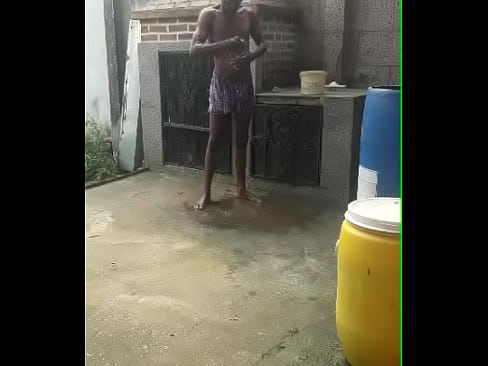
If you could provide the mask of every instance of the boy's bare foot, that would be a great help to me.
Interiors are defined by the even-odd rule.
[[[238,190],[235,196],[239,199],[243,199],[248,200],[252,202],[261,203],[261,199],[257,196],[246,189],[240,189],[242,190]]]
[[[212,202],[210,196],[210,195],[205,194],[193,205],[194,209],[199,210],[203,210]]]

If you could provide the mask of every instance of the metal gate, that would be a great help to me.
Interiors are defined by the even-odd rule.
[[[204,165],[206,148],[209,132],[209,117],[208,112],[209,86],[213,70],[213,57],[199,57],[190,59],[188,53],[159,53],[161,104],[163,127],[163,139],[164,163],[174,165],[203,169]],[[231,130],[229,126],[216,166],[216,172],[232,174],[231,155]]]
[[[321,155],[322,113],[322,108],[313,106],[279,105],[257,104],[254,118],[252,140],[252,173],[254,177],[271,179],[292,184],[313,186],[319,184]]]

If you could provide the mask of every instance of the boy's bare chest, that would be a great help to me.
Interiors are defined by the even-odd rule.
[[[212,37],[214,41],[221,41],[232,37],[237,36],[247,39],[249,37],[250,29],[250,23],[248,18],[244,15],[239,14],[232,18],[228,18],[222,14],[217,14],[212,25]]]

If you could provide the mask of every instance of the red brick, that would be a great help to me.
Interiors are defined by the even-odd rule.
[[[277,31],[284,33],[294,33],[296,29],[296,27],[292,25],[293,26],[287,25],[278,25],[277,27]]]
[[[157,19],[141,19],[140,21],[141,25],[144,25],[153,24],[157,23]]]
[[[287,15],[283,17],[282,18],[283,23],[288,24],[293,24],[294,21],[293,16],[294,15]]]
[[[161,26],[150,26],[149,28],[151,33],[167,33],[168,31],[168,30],[167,26],[163,25]]]
[[[286,59],[290,60],[295,58],[296,54],[294,51],[284,51],[282,52],[281,53],[281,57],[282,59]]]
[[[189,31],[195,31],[197,27],[196,23],[195,25],[190,24],[189,27]]]
[[[148,33],[149,31],[149,27],[147,26],[142,26],[141,28],[141,32],[144,33]]]
[[[177,18],[161,18],[157,19],[158,24],[159,23],[165,24],[169,24],[176,23],[177,22]]]
[[[177,35],[175,34],[159,34],[159,40],[162,41],[176,41],[177,39]]]
[[[178,40],[191,40],[193,36],[193,34],[191,33],[179,33],[178,36]]]
[[[169,32],[184,32],[188,31],[188,25],[186,24],[179,24],[177,25],[172,25],[168,26],[169,30]]]
[[[143,40],[141,41],[157,41],[158,39],[158,35],[154,34],[145,34],[147,35],[142,35],[141,39]]]
[[[280,55],[279,52],[267,52],[266,55],[269,60],[274,60],[279,59]]]
[[[296,41],[296,36],[294,35],[282,35],[282,39],[285,41]]]
[[[197,23],[198,19],[197,17],[180,17],[178,19],[180,23]]]

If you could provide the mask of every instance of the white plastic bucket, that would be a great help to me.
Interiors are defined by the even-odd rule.
[[[311,95],[324,94],[324,87],[326,83],[327,72],[320,70],[312,70],[310,71],[304,71],[300,72],[299,76],[301,80],[301,94],[306,95]]]

